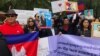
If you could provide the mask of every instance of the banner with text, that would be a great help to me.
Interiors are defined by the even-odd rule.
[[[97,39],[95,38],[82,37],[78,36],[68,35],[62,35],[60,36],[56,36],[57,37],[56,40],[58,41],[54,41],[55,39],[53,41],[53,38],[55,38],[55,35],[52,39],[52,37],[48,40],[50,40],[49,44],[49,48],[50,52],[49,56],[100,56],[100,40],[98,37]],[[54,43],[56,44],[51,44]]]

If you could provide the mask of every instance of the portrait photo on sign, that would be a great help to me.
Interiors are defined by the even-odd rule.
[[[66,11],[77,12],[78,10],[78,6],[77,2],[73,2],[69,1],[64,3],[66,4],[65,5]]]
[[[91,20],[89,19],[94,19],[93,14],[93,9],[89,9],[84,11],[85,18]]]
[[[96,22],[92,24],[92,32],[91,30],[92,34],[92,37],[100,37],[100,23],[98,22]]]

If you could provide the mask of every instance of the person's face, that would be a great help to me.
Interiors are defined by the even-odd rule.
[[[31,20],[29,23],[30,26],[33,26],[34,24],[33,20],[32,22]]]
[[[34,19],[38,20],[39,18],[38,14],[36,14],[36,18]]]
[[[69,24],[69,20],[68,19],[64,19],[64,24]]]
[[[88,20],[85,20],[83,23],[83,27],[86,28],[90,27],[89,26],[89,24]]]
[[[6,16],[7,22],[12,23],[14,23],[16,20],[17,16],[8,16],[7,18]]]

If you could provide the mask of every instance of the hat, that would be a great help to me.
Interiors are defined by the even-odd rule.
[[[8,13],[5,14],[6,17],[10,16],[14,17],[12,16],[18,16],[18,14],[16,14],[14,10],[9,10]]]

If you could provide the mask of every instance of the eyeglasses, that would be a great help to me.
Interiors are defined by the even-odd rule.
[[[15,17],[15,15],[8,15],[5,17]]]

